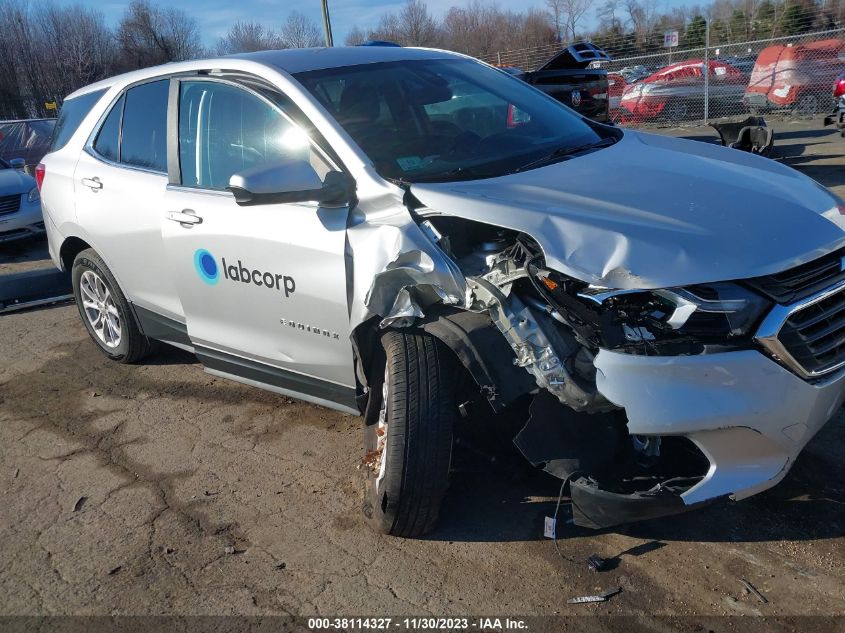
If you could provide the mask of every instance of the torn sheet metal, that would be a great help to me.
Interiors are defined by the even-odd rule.
[[[350,299],[350,320],[352,329],[373,316],[381,317],[381,327],[400,327],[410,325],[417,318],[424,316],[428,307],[435,304],[466,307],[468,289],[463,275],[458,268],[416,224],[398,196],[388,194],[360,205],[352,212],[347,232],[347,261],[352,263],[352,295]]]
[[[588,283],[609,287],[652,289],[745,278],[774,273],[805,263],[845,245],[845,233],[821,214],[837,206],[836,198],[805,176],[772,160],[703,143],[628,131],[615,145],[549,166],[500,177],[470,181],[412,184],[411,191],[422,203],[439,214],[451,215],[524,232],[541,244],[548,267]]]
[[[548,319],[539,319],[530,306],[526,305],[514,294],[506,297],[500,289],[485,278],[473,278],[468,281],[477,301],[472,308],[488,311],[492,319],[516,354],[514,364],[525,369],[535,378],[537,385],[555,396],[560,402],[577,411],[598,412],[617,408],[587,384],[578,380],[567,367],[564,361],[578,352],[581,345],[573,338],[567,337]]]

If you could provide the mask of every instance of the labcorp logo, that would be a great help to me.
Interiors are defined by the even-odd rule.
[[[218,283],[219,279],[219,271],[216,261],[211,253],[204,249],[200,249],[195,252],[194,259],[194,265],[201,279],[210,285],[214,285]]]
[[[218,283],[220,276],[220,268],[222,268],[224,278],[231,281],[246,283],[281,291],[288,297],[295,292],[296,286],[294,278],[290,276],[268,272],[263,272],[257,269],[251,269],[243,265],[241,259],[237,260],[237,264],[231,264],[227,265],[225,257],[221,258],[221,263],[219,267],[213,255],[207,249],[198,249],[194,255],[194,262],[197,272],[202,280],[212,286]]]

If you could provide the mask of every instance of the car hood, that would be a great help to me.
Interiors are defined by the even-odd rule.
[[[0,196],[27,193],[36,185],[35,180],[31,177],[14,169],[9,168],[5,169],[0,169]]]
[[[607,287],[650,289],[748,278],[777,272],[802,264],[845,245],[845,218],[836,206],[841,203],[823,187],[794,170],[769,159],[705,143],[629,131],[613,146],[545,167],[491,179],[410,185],[412,194],[433,212],[501,226],[528,234],[542,246],[549,267],[583,281]]]

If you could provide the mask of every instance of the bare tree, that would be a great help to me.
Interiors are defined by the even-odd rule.
[[[47,4],[32,17],[37,30],[36,36],[40,51],[39,71],[53,99],[60,99],[77,88],[102,78],[109,73],[114,55],[115,45],[113,35],[106,26],[102,14],[96,11],[79,6],[62,7]]]
[[[138,68],[174,61],[188,59],[200,55],[202,50],[197,22],[183,11],[175,8],[161,9],[150,4],[149,0],[132,0],[126,10],[117,30],[116,36],[120,52],[119,64],[125,69]]]
[[[597,10],[597,16],[603,24],[603,27],[613,30],[621,27],[621,19],[620,21],[617,14],[620,7],[620,0],[605,0],[601,6]]]
[[[402,44],[407,44],[403,40],[403,34],[399,24],[399,19],[397,14],[391,12],[382,15],[378,25],[374,30],[369,31],[368,39],[389,41]]]
[[[552,19],[556,36],[559,42],[563,39],[562,26],[564,7],[564,0],[545,0],[546,4],[549,9]]]
[[[592,0],[553,0],[561,4],[561,13],[566,33],[567,39],[571,41],[576,39],[578,24],[592,6]]]
[[[414,46],[435,46],[439,41],[438,25],[429,13],[427,5],[421,0],[408,0],[398,15],[399,27],[404,44]]]
[[[648,38],[658,18],[657,9],[657,0],[622,0],[624,9],[627,13],[637,41],[639,43],[645,42]]]
[[[219,40],[217,46],[217,53],[223,55],[237,53],[279,49],[284,47],[281,37],[271,29],[266,29],[261,23],[251,22],[237,22],[232,25],[226,35]]]
[[[356,25],[350,31],[347,35],[345,39],[345,44],[348,46],[356,46],[365,43],[368,39],[367,35],[361,28]]]
[[[286,21],[282,26],[280,33],[280,39],[283,47],[288,48],[304,48],[315,47],[324,45],[323,35],[318,27],[304,15],[296,11],[290,13]]]
[[[0,21],[4,26],[4,36],[0,41],[0,117],[16,118],[46,114],[45,102],[60,101],[69,93],[82,86],[100,79],[111,73],[111,65],[114,55],[114,42],[112,34],[105,25],[103,17],[98,11],[77,6],[34,5],[13,0],[0,0]]]

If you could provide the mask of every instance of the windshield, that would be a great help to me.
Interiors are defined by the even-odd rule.
[[[383,177],[402,182],[440,181],[499,176],[536,163],[552,152],[585,147],[602,141],[602,137],[579,115],[521,81],[502,72],[474,61],[458,59],[433,59],[369,64],[297,73],[296,77],[334,116],[370,159]]]

